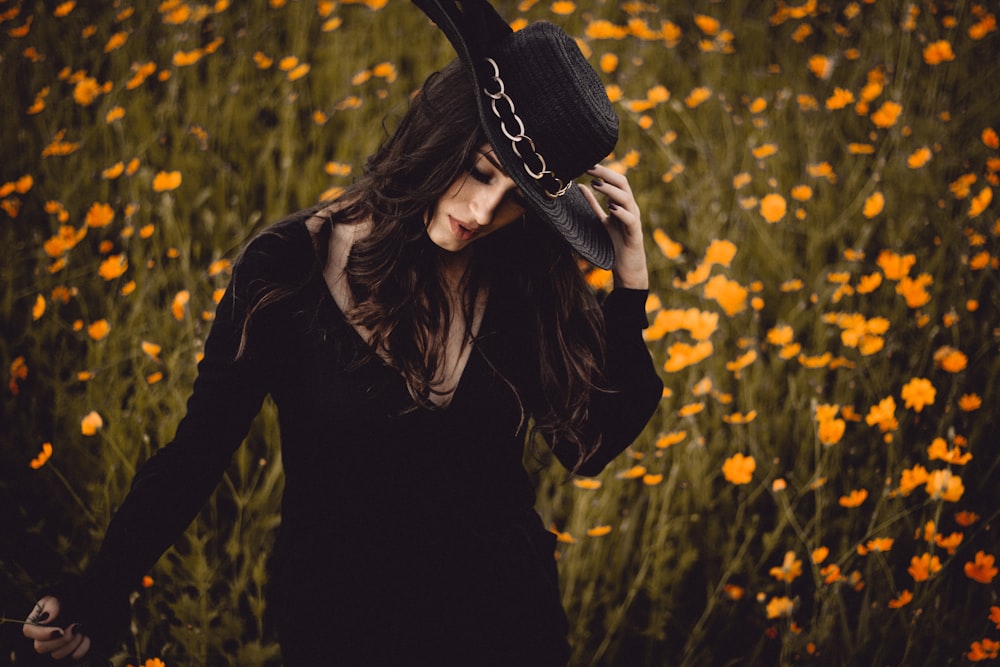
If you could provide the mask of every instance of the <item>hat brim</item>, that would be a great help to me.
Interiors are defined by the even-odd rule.
[[[482,92],[483,86],[481,67],[484,59],[491,54],[496,44],[512,33],[510,26],[486,0],[412,0],[444,32],[472,77],[482,126],[489,142],[507,174],[520,188],[533,211],[550,225],[584,259],[601,268],[611,269],[615,256],[612,241],[600,218],[590,205],[578,186],[574,185],[559,197],[548,197],[525,169],[523,160],[516,155],[510,142],[503,134]]]

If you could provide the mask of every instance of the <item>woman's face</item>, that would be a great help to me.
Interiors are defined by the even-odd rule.
[[[431,240],[442,249],[454,252],[461,251],[477,240],[504,227],[520,217],[525,212],[526,202],[516,183],[506,175],[489,144],[484,144],[480,149],[467,173],[461,174],[439,200],[433,215],[427,225],[427,232]]]

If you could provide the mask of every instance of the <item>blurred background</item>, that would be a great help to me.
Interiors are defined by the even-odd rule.
[[[558,557],[576,665],[953,665],[996,660],[1000,651],[998,438],[1000,191],[1000,1],[654,2],[496,0],[497,9],[517,27],[542,18],[565,27],[601,74],[622,120],[621,141],[606,163],[629,175],[647,226],[652,283],[646,339],[666,385],[660,408],[641,438],[597,479],[570,479],[557,466],[538,470],[539,512],[558,536]],[[425,77],[454,56],[448,41],[404,0],[191,2],[1,0],[0,5],[0,318],[0,364],[0,615],[22,620],[39,585],[84,571],[138,464],[173,437],[215,307],[241,247],[271,221],[338,192],[356,176]],[[282,471],[274,409],[268,403],[213,498],[182,539],[134,589],[132,632],[115,665],[280,665],[264,598],[266,549],[278,524]],[[15,622],[0,623],[0,663],[25,664],[29,651]],[[610,274],[581,266],[596,291],[610,289]],[[391,463],[373,451],[368,475]]]

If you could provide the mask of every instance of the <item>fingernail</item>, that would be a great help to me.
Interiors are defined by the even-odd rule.
[[[614,211],[618,210],[618,206],[614,203],[612,202],[608,204],[608,208],[610,211]]]
[[[59,638],[63,636],[63,631],[60,629],[55,629],[50,635],[50,639],[55,639]]]
[[[595,179],[591,181],[592,186],[595,187],[600,187],[603,185],[603,181],[602,181],[598,179]]]
[[[71,635],[77,635],[82,634],[82,625],[79,623],[77,623],[72,625],[69,629]]]
[[[38,616],[35,621],[37,623],[43,623],[48,619],[50,615],[49,612],[45,611]]]

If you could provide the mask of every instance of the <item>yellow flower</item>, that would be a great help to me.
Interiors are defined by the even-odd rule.
[[[925,378],[913,378],[902,388],[901,395],[904,401],[904,408],[912,408],[918,413],[922,411],[925,406],[934,404],[936,394],[936,390],[929,380]]]
[[[756,467],[755,459],[751,456],[746,456],[740,453],[737,453],[726,459],[722,467],[722,471],[725,479],[735,485],[742,485],[750,482]]]
[[[769,575],[782,582],[791,583],[802,574],[802,562],[796,558],[795,551],[787,551],[784,557],[782,565],[770,568]]]
[[[81,433],[86,436],[92,436],[96,434],[98,430],[103,427],[103,420],[99,414],[95,411],[91,411],[81,420]]]
[[[179,187],[182,181],[182,174],[177,170],[168,172],[166,171],[159,171],[154,177],[152,185],[154,191],[159,192],[172,191]]]

